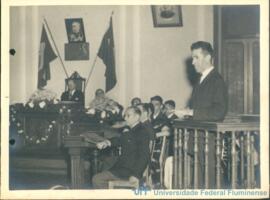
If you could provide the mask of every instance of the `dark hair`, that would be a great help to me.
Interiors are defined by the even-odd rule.
[[[143,112],[147,112],[149,115],[150,111],[152,114],[154,112],[154,108],[152,104],[150,103],[140,103],[142,104],[138,104],[137,107],[142,106],[142,108]]]
[[[209,53],[212,59],[214,55],[214,51],[210,43],[208,42],[202,41],[198,41],[194,43],[191,45],[191,50],[199,49],[201,48],[203,52],[207,52],[208,55]]]
[[[134,106],[131,106],[127,108],[127,110],[132,109],[134,113],[140,116],[141,116],[141,111],[138,107]]]
[[[96,90],[95,94],[96,96],[98,92],[102,92],[105,93],[104,90],[99,88],[99,89]]]
[[[138,97],[134,97],[131,101],[132,106],[134,103],[134,101],[138,100],[141,104],[141,99]]]
[[[167,104],[174,108],[175,108],[176,104],[175,106],[175,101],[171,100],[167,100],[164,104],[166,105]]]
[[[158,96],[160,95],[155,95],[157,96],[151,97],[150,101],[159,101],[162,105],[163,101],[162,97]]]

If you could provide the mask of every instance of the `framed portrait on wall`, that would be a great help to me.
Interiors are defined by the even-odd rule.
[[[70,19],[65,19],[65,22],[67,34],[69,43],[85,42],[86,41],[85,36],[83,21],[83,19],[81,18],[68,18]]]
[[[177,5],[154,5],[152,6],[151,7],[154,27],[179,27],[183,26],[182,17],[182,13],[181,6]]]

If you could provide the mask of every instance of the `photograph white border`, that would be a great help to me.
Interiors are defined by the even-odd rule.
[[[166,199],[170,198],[174,199],[178,198],[183,199],[187,198],[216,199],[233,198],[231,199],[250,198],[264,198],[269,197],[269,112],[269,26],[269,0],[198,0],[194,1],[186,0],[158,0],[154,1],[136,0],[131,1],[121,0],[100,0],[96,1],[82,0],[3,0],[1,8],[1,192],[1,199],[78,199],[118,199],[123,198],[127,199],[138,198],[144,199],[148,198],[151,199],[155,198]],[[210,4],[221,5],[248,4],[260,4],[260,49],[261,55],[260,85],[261,104],[260,108],[261,124],[260,130],[261,137],[260,141],[261,153],[261,187],[260,191],[267,191],[266,196],[224,196],[210,195],[212,196],[156,196],[151,191],[146,195],[136,196],[132,190],[47,190],[21,190],[13,191],[9,190],[9,158],[8,154],[9,142],[9,89],[9,39],[10,35],[9,30],[9,11],[10,6],[67,5],[124,5],[146,5],[173,4],[186,5],[212,5]]]

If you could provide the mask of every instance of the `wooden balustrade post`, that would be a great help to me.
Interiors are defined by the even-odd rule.
[[[182,178],[183,180],[182,175],[182,166],[183,162],[182,159],[183,161],[182,154],[182,129],[178,132],[178,188],[181,189],[182,189],[183,185],[182,187],[182,181],[183,183]]]
[[[187,176],[188,172],[188,168],[187,170],[188,166],[188,143],[189,137],[188,133],[189,134],[187,129],[185,127],[184,132],[184,189],[187,189],[189,180],[188,178],[190,178]]]
[[[255,186],[255,176],[254,172],[255,174],[254,167],[254,156],[255,152],[254,145],[254,135],[251,135],[251,165],[250,163],[251,167],[251,188],[254,188]]]
[[[194,180],[194,188],[197,189],[198,187],[198,130],[196,129],[194,129],[194,178],[193,176]]]
[[[208,161],[209,155],[208,156],[209,152],[208,140],[209,134],[208,130],[205,130],[205,151],[204,149],[205,153],[205,189],[208,189],[209,187],[209,165]]]
[[[219,130],[217,130],[216,139],[216,188],[219,189],[221,188],[221,149],[220,151],[221,144],[220,139],[221,141],[220,134]]]
[[[248,189],[251,188],[251,144],[250,131],[247,131],[246,134],[246,140],[247,156],[247,187]]]
[[[174,150],[173,165],[173,188],[176,189],[178,188],[178,163],[179,165],[178,158],[178,139],[179,135],[178,132],[178,128],[175,128],[174,131]]]
[[[80,148],[70,148],[69,151],[69,153],[71,157],[71,183],[72,189],[77,189],[81,188],[84,183],[84,163],[82,157],[82,149]]]
[[[93,149],[92,155],[93,153],[92,164],[91,162],[92,166],[92,174],[93,176],[99,172],[99,168],[98,163],[99,165],[98,161],[99,151],[98,149]]]
[[[245,178],[244,175],[244,137],[245,136],[241,135],[240,140],[240,166],[241,166],[240,170],[241,178],[241,185],[243,188]]]
[[[232,131],[231,134],[231,139],[232,137],[231,144],[231,153],[232,163],[231,167],[232,165],[232,170],[231,185],[232,189],[236,189],[237,171],[237,165],[236,148],[236,136],[234,131]]]

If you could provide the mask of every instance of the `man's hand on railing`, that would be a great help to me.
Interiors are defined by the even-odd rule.
[[[193,116],[193,110],[188,108],[184,108],[186,109],[176,110],[174,110],[174,114],[178,116],[180,119],[184,119],[185,116]]]
[[[97,148],[101,150],[102,149],[104,149],[110,146],[111,146],[111,142],[109,140],[105,140],[96,144]]]

